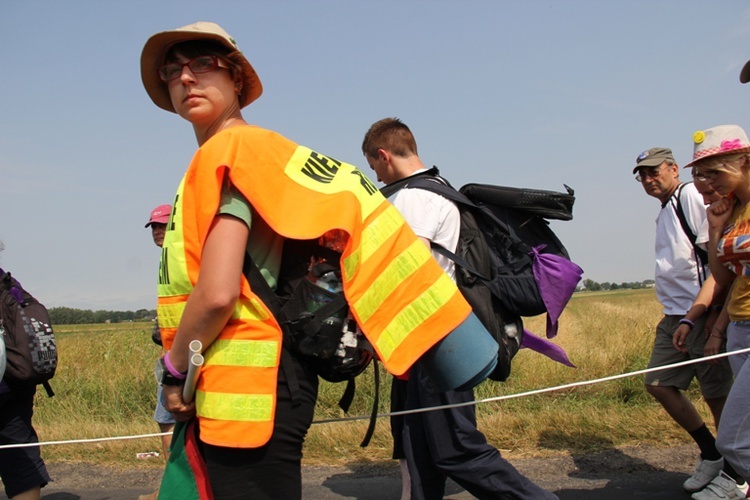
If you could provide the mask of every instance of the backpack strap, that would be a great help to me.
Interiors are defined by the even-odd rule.
[[[369,422],[364,438],[360,445],[362,448],[367,447],[373,435],[376,425],[378,413],[379,391],[379,387],[380,383],[379,378],[379,369],[377,365],[377,356],[373,356],[372,365],[373,365],[374,381],[374,399]],[[353,383],[354,379],[351,379],[352,385],[352,393],[353,391]]]
[[[515,247],[522,256],[516,265],[516,269],[509,269],[511,274],[515,274],[517,270],[531,263],[531,248],[520,240],[510,226],[501,220],[485,207],[476,204],[464,194],[456,190],[443,177],[437,177],[443,182],[438,182],[425,178],[415,180],[404,187],[424,189],[440,195],[454,202],[473,209],[473,213],[479,214],[503,230],[493,232],[493,242],[497,241],[508,249]],[[433,243],[432,247],[439,253],[449,258],[471,273],[485,280],[489,279],[474,269],[463,259],[453,252]]]
[[[42,384],[46,392],[48,397],[53,397],[55,394],[50,384],[49,385],[49,381],[44,381]]]
[[[381,194],[385,197],[388,198],[398,191],[417,179],[427,177],[427,178],[434,177],[439,177],[439,169],[434,165],[432,168],[399,180],[387,185],[380,189]],[[443,179],[446,183],[448,182]]]
[[[279,321],[280,309],[280,305],[277,298],[251,257],[249,253],[246,253],[243,265],[243,273],[246,277],[253,291],[264,303],[271,311],[275,318]],[[300,404],[300,395],[301,393],[299,383],[290,354],[282,341],[281,360],[281,368],[285,374],[289,390],[292,406],[295,407]],[[282,336],[286,337],[288,334],[284,325],[280,323],[282,330]]]
[[[281,321],[281,306],[277,296],[272,290],[249,254],[246,253],[243,265],[243,273],[247,278],[252,290],[269,308],[279,324],[285,337],[290,335],[288,330],[293,324]],[[293,408],[300,404],[300,393],[299,382],[292,363],[291,354],[287,349],[282,347],[281,366],[286,376]],[[369,424],[360,446],[365,448],[369,444],[376,426],[379,402],[379,372],[375,358],[373,358],[375,393]],[[316,311],[315,318],[326,318],[347,305],[346,300],[342,292],[333,300]],[[353,377],[347,381],[347,386],[339,402],[340,407],[347,413],[353,400],[355,389],[355,382]],[[330,258],[339,258],[340,254],[324,247],[320,246],[315,250]],[[304,326],[309,329],[314,321],[319,329],[321,323],[319,319],[314,319]]]
[[[675,196],[676,203],[673,206],[681,226],[684,232],[690,241],[692,245],[697,258],[704,269],[708,263],[708,252],[700,247],[696,244],[697,236],[688,224],[681,201],[682,192],[687,183],[681,183],[678,187]]]

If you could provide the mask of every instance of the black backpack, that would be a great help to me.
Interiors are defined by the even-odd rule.
[[[499,344],[498,365],[488,378],[498,381],[505,381],[510,374],[512,359],[520,348],[523,338],[523,316],[535,316],[547,311],[533,272],[532,248],[546,245],[541,252],[557,255],[569,260],[568,252],[552,230],[545,218],[572,220],[572,207],[575,199],[573,190],[566,186],[567,193],[477,184],[467,184],[457,191],[433,168],[427,171],[401,180],[384,187],[381,191],[387,198],[403,187],[424,189],[439,194],[456,203],[461,217],[459,241],[455,253],[433,243],[432,248],[455,262],[457,285],[477,316]]]
[[[53,330],[47,309],[25,290],[11,275],[0,270],[0,330],[6,347],[6,370],[4,376],[11,384],[26,385],[43,385],[49,397],[55,395],[48,381],[54,376],[58,361],[58,355]]]
[[[343,292],[340,271],[340,253],[321,245],[318,240],[297,240],[287,239],[284,243],[280,273],[276,292],[272,291],[255,263],[247,255],[243,271],[252,289],[271,310],[282,328],[284,347],[305,361],[323,379],[333,383],[346,382],[346,388],[339,402],[339,407],[346,413],[350,408],[356,388],[355,379],[372,363],[374,367],[375,397],[369,427],[361,446],[367,446],[374,430],[379,396],[379,376],[374,349],[351,315]]]

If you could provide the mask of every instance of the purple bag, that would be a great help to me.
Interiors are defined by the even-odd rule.
[[[567,304],[583,274],[583,270],[570,260],[551,253],[540,253],[544,245],[532,248],[533,253],[532,260],[533,274],[543,301],[547,311],[547,338],[554,338],[557,334],[559,317]]]

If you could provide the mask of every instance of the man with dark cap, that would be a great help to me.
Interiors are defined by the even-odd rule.
[[[705,205],[693,183],[680,183],[679,168],[670,149],[657,147],[641,152],[633,172],[647,194],[658,199],[662,206],[657,218],[655,243],[656,263],[655,277],[657,297],[663,307],[664,316],[657,327],[654,345],[648,367],[669,365],[703,356],[706,339],[705,332],[706,313],[694,321],[685,317],[709,273],[708,261],[700,256],[706,249],[708,238]],[[700,449],[700,458],[694,473],[682,486],[689,492],[697,492],[711,482],[725,466],[723,458],[716,448],[715,439],[694,406],[684,393],[694,378],[698,379],[703,396],[713,415],[717,428],[723,406],[732,384],[732,377],[727,363],[720,363],[715,366],[706,362],[651,372],[645,375],[646,389],[664,408],[671,417],[690,434]],[[691,330],[684,340],[683,349],[678,350],[673,343],[673,333],[682,325],[687,325]]]

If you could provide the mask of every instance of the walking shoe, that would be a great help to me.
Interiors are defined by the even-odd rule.
[[[745,481],[741,486],[737,484],[734,479],[722,472],[712,480],[704,490],[695,493],[690,497],[696,500],[711,500],[724,499],[745,500],[748,489],[748,485]]]
[[[701,490],[707,486],[713,479],[717,477],[722,470],[724,465],[724,458],[720,458],[715,461],[700,459],[692,476],[684,482],[683,487],[687,492],[696,492]]]
[[[144,495],[140,495],[137,500],[156,500],[158,497],[159,492],[159,488],[158,487],[155,491],[150,494]]]

